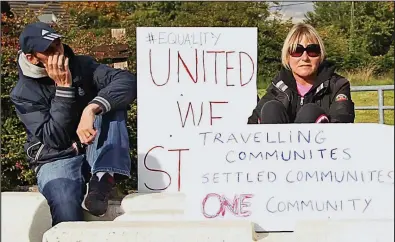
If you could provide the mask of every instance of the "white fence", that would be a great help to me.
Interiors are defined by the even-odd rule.
[[[394,90],[394,85],[382,85],[378,86],[355,86],[351,87],[351,91],[354,92],[376,91],[378,92],[378,106],[356,106],[355,109],[358,110],[378,110],[379,119],[379,123],[382,124],[384,123],[384,110],[394,110],[394,106],[384,106],[384,91],[393,90]]]

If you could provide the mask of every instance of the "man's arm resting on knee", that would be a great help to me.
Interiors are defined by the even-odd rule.
[[[113,109],[118,110],[125,109],[136,99],[137,95],[137,81],[135,75],[125,70],[115,69],[103,64],[99,64],[90,57],[86,57],[89,64],[88,64],[93,74],[93,79],[94,83],[99,91],[98,94],[90,103],[95,103],[100,105],[102,111],[101,114],[103,114]]]
[[[351,98],[350,84],[348,80],[343,78],[339,80],[336,84],[335,93],[333,97],[329,112],[330,122],[333,123],[354,123],[355,115],[354,103]]]
[[[64,149],[70,147],[71,143],[71,135],[75,133],[75,126],[78,121],[75,110],[75,92],[73,87],[57,87],[55,97],[52,99],[50,108],[49,106],[43,103],[22,97],[23,95],[18,96],[14,95],[11,95],[11,99],[15,106],[17,115],[30,133],[38,138],[43,144],[56,149]]]

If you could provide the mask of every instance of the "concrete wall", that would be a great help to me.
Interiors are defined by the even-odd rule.
[[[125,197],[121,202],[111,201],[107,214],[103,217],[97,218],[86,213],[86,222],[74,222],[62,223],[52,228],[49,208],[43,196],[36,192],[2,192],[2,223],[1,234],[3,242],[50,242],[61,241],[88,242],[114,241],[118,242],[129,241],[145,242],[150,241],[204,241],[225,241],[229,242],[238,241],[289,242],[299,241],[314,242],[320,241],[331,242],[355,241],[362,242],[394,242],[394,220],[348,221],[308,221],[300,222],[293,233],[255,233],[253,229],[254,225],[247,221],[188,221],[183,217],[184,209],[184,195],[180,193],[173,193],[133,194]]]

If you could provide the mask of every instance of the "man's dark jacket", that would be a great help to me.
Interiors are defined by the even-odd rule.
[[[102,110],[100,116],[112,110],[126,109],[136,98],[137,92],[136,77],[127,71],[114,69],[106,65],[97,63],[90,56],[75,55],[70,47],[64,45],[65,56],[69,56],[69,66],[72,76],[72,87],[56,87],[54,81],[47,76],[38,78],[34,78],[24,74],[18,61],[19,80],[10,95],[12,101],[15,105],[17,115],[24,125],[27,133],[27,141],[24,147],[28,160],[32,166],[60,159],[73,157],[80,154],[81,150],[78,146],[79,140],[76,132],[83,109],[90,103],[99,104]]]
[[[335,73],[335,66],[326,61],[325,61],[318,67],[317,76],[312,87],[306,95],[302,97],[298,94],[296,82],[291,71],[284,68],[282,69],[269,86],[266,93],[259,101],[248,120],[248,124],[256,124],[260,123],[260,113],[265,103],[271,100],[277,100],[284,104],[291,123],[293,123],[300,108],[307,103],[314,103],[324,109],[325,113],[329,116],[330,122],[335,123],[353,123],[355,118],[354,104],[351,99],[350,84],[348,80],[341,76]]]

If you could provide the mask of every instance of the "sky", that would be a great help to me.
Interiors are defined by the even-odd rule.
[[[288,19],[288,18],[292,17],[294,23],[304,20],[304,14],[308,12],[313,10],[313,3],[311,2],[280,2],[279,1],[280,5],[284,5],[281,8],[273,7],[269,10],[273,11],[278,10],[284,17]]]

